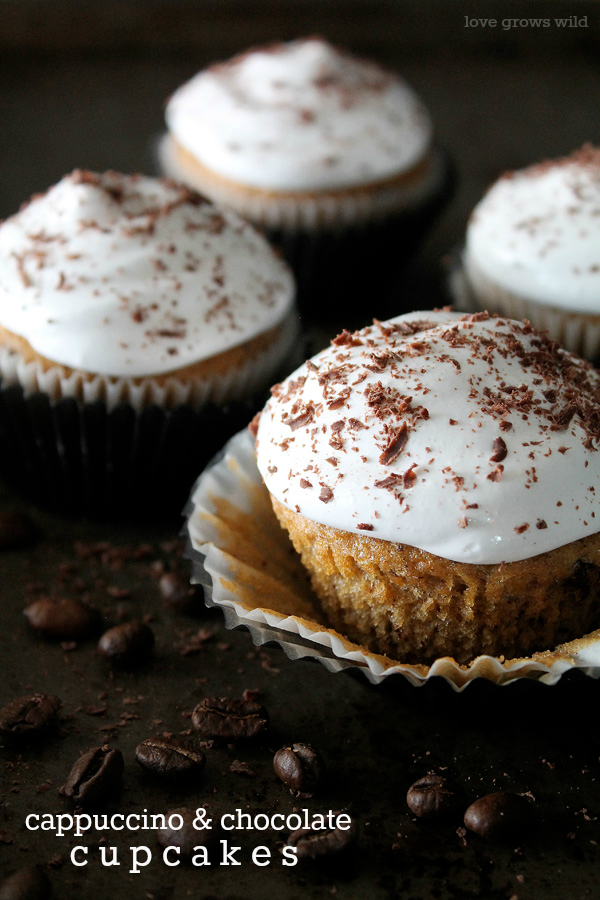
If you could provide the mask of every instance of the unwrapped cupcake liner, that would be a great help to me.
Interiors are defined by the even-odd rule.
[[[580,313],[535,302],[519,296],[493,283],[479,272],[471,271],[468,275],[465,267],[463,253],[457,251],[451,264],[448,279],[449,288],[455,308],[468,312],[483,310],[518,320],[527,319],[537,330],[546,332],[549,338],[559,343],[562,347],[587,359],[597,361],[600,357],[600,314]]]
[[[103,519],[155,519],[179,515],[199,470],[214,456],[232,434],[245,426],[265,402],[268,385],[300,361],[302,344],[296,321],[291,320],[280,343],[257,359],[256,371],[251,367],[236,370],[226,381],[229,391],[216,383],[189,390],[181,383],[153,385],[149,379],[138,385],[127,379],[95,378],[89,382],[77,374],[65,377],[58,367],[45,373],[37,364],[24,363],[16,354],[0,351],[0,475],[4,481],[36,503],[62,514],[84,514]]]
[[[480,677],[502,686],[524,678],[549,685],[555,684],[565,672],[576,669],[592,677],[600,677],[600,630],[550,650],[541,651],[526,658],[508,660],[482,655],[467,665],[460,665],[448,657],[438,659],[431,665],[410,665],[368,651],[327,626],[306,574],[285,532],[281,529],[272,509],[269,496],[257,468],[252,434],[246,429],[233,437],[218,456],[197,480],[186,508],[187,552],[192,564],[192,581],[204,585],[206,604],[223,609],[227,628],[246,626],[257,646],[270,641],[279,644],[290,659],[312,657],[334,672],[350,668],[360,670],[371,683],[379,684],[391,675],[402,675],[414,685],[422,685],[434,677],[442,677],[458,692]]]

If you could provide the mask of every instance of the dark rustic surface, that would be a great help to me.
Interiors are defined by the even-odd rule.
[[[499,689],[479,682],[458,696],[441,682],[417,690],[399,679],[374,688],[360,677],[330,674],[317,664],[288,661],[278,649],[254,649],[247,632],[225,632],[220,614],[200,608],[193,616],[167,606],[157,586],[162,565],[185,569],[177,542],[178,520],[151,525],[119,526],[63,518],[29,507],[43,534],[35,545],[1,551],[0,706],[27,692],[51,692],[62,699],[61,721],[43,739],[1,748],[0,877],[19,867],[42,864],[60,898],[265,898],[447,898],[499,900],[577,899],[597,896],[600,831],[600,684],[584,677],[568,677],[552,688],[527,683]],[[230,3],[118,3],[56,4],[3,2],[0,6],[1,215],[10,215],[29,194],[44,189],[74,167],[154,172],[153,142],[162,129],[162,106],[170,92],[208,60],[240,50],[249,42],[318,31],[397,67],[413,83],[433,113],[439,139],[455,160],[460,188],[404,281],[402,303],[425,308],[440,302],[438,260],[461,241],[468,213],[486,185],[502,170],[571,151],[585,140],[599,141],[600,65],[596,42],[600,9],[597,3],[414,4],[396,3],[239,3],[233,15]],[[121,792],[107,799],[109,812],[163,812],[174,807],[206,805],[215,817],[238,808],[255,813],[349,808],[362,830],[355,851],[334,865],[286,869],[279,863],[274,832],[231,832],[231,842],[242,847],[240,867],[164,867],[154,833],[111,832],[105,843],[119,848],[120,867],[102,867],[97,850],[99,833],[84,839],[24,830],[26,813],[72,812],[72,803],[57,793],[80,752],[105,743],[124,752],[125,766]],[[183,786],[162,783],[135,763],[135,746],[157,733],[187,731],[192,710],[205,696],[240,696],[254,688],[272,718],[269,737],[259,746],[212,747],[198,782]],[[539,814],[539,825],[519,841],[493,842],[459,830],[460,821],[419,823],[405,805],[407,787],[431,770],[442,770],[464,788],[467,803],[492,790],[531,791]],[[102,611],[106,627],[128,619],[146,619],[157,641],[151,661],[137,669],[114,669],[97,654],[95,639],[53,644],[33,633],[22,611],[34,600],[46,595],[87,598]],[[329,774],[322,791],[309,800],[294,800],[272,771],[273,752],[290,742],[309,742],[324,755]],[[466,34],[462,17],[485,7],[511,15],[588,14],[588,29]],[[132,845],[150,847],[155,859],[139,874],[130,874]],[[260,869],[249,860],[250,849],[262,843],[275,851],[272,865]],[[88,867],[75,869],[68,856],[76,843],[90,846]],[[22,505],[19,498],[2,495],[0,510]]]

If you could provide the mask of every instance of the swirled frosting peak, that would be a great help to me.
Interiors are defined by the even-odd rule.
[[[438,310],[405,315],[352,333],[345,332],[277,387],[260,416],[257,435],[258,469],[272,495],[295,511],[314,521],[346,531],[417,547],[451,560],[482,564],[516,561],[543,553],[600,530],[600,374],[588,363],[562,350],[527,324],[481,313],[470,316]]]
[[[285,191],[307,191],[353,186],[392,177],[417,165],[428,151],[431,135],[430,117],[404,80],[372,63],[343,53],[317,37],[260,47],[199,73],[175,92],[165,109],[168,128],[175,140],[213,173],[246,186]]]
[[[473,280],[481,276],[507,291],[532,301],[564,309],[597,314],[600,308],[600,149],[587,145],[568,157],[543,163],[504,175],[493,185],[474,210],[467,231],[465,265]]]
[[[259,234],[231,212],[218,210],[197,194],[173,182],[141,176],[75,171],[0,225],[0,326],[25,339],[38,354],[56,363],[102,375],[134,377],[173,371],[213,356],[241,344],[281,323],[292,309],[294,288],[290,271]]]

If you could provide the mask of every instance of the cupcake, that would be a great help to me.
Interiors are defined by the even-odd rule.
[[[160,146],[161,163],[167,174],[177,176],[218,203],[226,204],[265,230],[280,246],[295,270],[302,308],[323,313],[349,312],[354,301],[367,287],[378,315],[386,299],[380,288],[389,284],[446,197],[449,181],[446,161],[433,145],[431,118],[413,91],[398,75],[335,48],[315,37],[255,49],[202,71],[176,91],[166,106],[167,137]]]
[[[446,655],[463,664],[483,654],[507,658],[527,655],[584,634],[600,625],[600,519],[595,516],[600,485],[600,375],[590,364],[563,350],[525,323],[480,313],[469,315],[437,311],[407,314],[353,333],[343,332],[329,346],[277,386],[260,416],[257,433],[257,463],[277,516],[297,549],[330,624],[356,643],[404,662],[425,664]]]
[[[235,424],[228,428],[224,407],[247,406],[269,384],[289,354],[297,336],[293,279],[286,266],[256,231],[232,212],[219,210],[185,186],[154,178],[75,171],[0,225],[0,360],[2,429],[13,451],[11,465],[3,467],[9,477],[15,469],[26,483],[32,470],[63,497],[86,494],[82,484],[96,483],[101,498],[107,495],[107,477],[119,499],[131,495],[127,488],[134,484],[151,497],[169,471],[182,476],[200,441],[204,455],[214,453]],[[188,488],[199,464],[197,455],[185,484]],[[187,433],[190,447],[177,436],[179,430]]]
[[[587,145],[569,156],[505,174],[489,190],[474,210],[468,226],[464,256],[464,276],[467,288],[476,305],[511,317],[524,318],[572,351],[593,359],[600,355],[600,149]]]

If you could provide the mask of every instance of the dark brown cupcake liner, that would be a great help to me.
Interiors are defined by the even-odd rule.
[[[167,410],[150,405],[138,411],[128,404],[122,404],[109,411],[103,402],[85,404],[72,398],[64,398],[53,402],[43,393],[25,394],[21,386],[0,385],[0,477],[6,484],[37,504],[60,514],[83,515],[103,519],[159,519],[180,514],[195,478],[228,438],[247,424],[266,399],[263,395],[221,406],[210,404],[197,411],[186,405]]]
[[[404,269],[454,193],[456,182],[455,170],[447,153],[439,151],[439,175],[436,184],[427,196],[414,205],[396,214],[388,214],[379,221],[371,219],[363,224],[293,231],[282,228],[266,229],[267,238],[280,250],[294,272],[298,288],[297,300],[300,311],[312,319],[347,328],[360,327],[373,317],[384,319],[404,312],[399,287]]]

